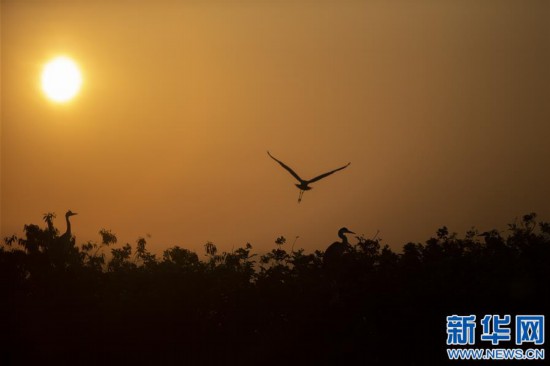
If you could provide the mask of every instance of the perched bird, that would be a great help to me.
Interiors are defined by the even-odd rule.
[[[325,267],[332,269],[336,266],[338,266],[344,253],[349,247],[348,240],[345,234],[356,234],[345,227],[342,227],[338,232],[338,237],[342,239],[342,242],[337,241],[331,244],[327,249],[324,254],[323,259]]]
[[[59,239],[63,242],[66,243],[70,243],[71,239],[72,239],[71,224],[69,218],[70,217],[78,214],[76,213],[75,213],[70,210],[68,210],[65,215],[66,219],[66,224],[67,228],[65,233],[61,235]]]
[[[301,202],[303,194],[306,191],[313,188],[308,185],[322,179],[340,170],[344,169],[351,164],[350,162],[346,165],[318,176],[309,180],[305,180],[300,177],[297,173],[288,166],[273,156],[267,151],[268,155],[277,162],[285,169],[295,178],[299,181],[299,184],[295,184],[300,191],[298,202],[299,203]]]
[[[67,227],[65,233],[56,238],[55,242],[48,249],[50,260],[54,267],[59,268],[65,268],[72,263],[78,263],[79,259],[79,253],[74,244],[74,240],[72,236],[71,228],[70,217],[77,214],[69,210],[65,215]]]

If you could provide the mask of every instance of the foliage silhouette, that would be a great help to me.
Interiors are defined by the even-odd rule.
[[[0,364],[27,364],[39,362],[62,364],[128,364],[210,364],[343,364],[358,362],[372,365],[445,363],[445,316],[453,314],[544,314],[549,307],[550,224],[536,221],[536,214],[529,214],[509,225],[505,233],[494,230],[479,233],[473,228],[462,238],[443,227],[424,243],[407,243],[399,254],[393,251],[378,238],[368,239],[358,235],[343,253],[337,275],[326,271],[322,251],[306,254],[303,249],[286,251],[286,237],[277,237],[274,249],[262,255],[255,254],[251,244],[221,254],[212,242],[205,243],[204,260],[190,250],[176,246],[165,250],[160,258],[148,251],[146,238],[138,238],[136,244],[117,246],[117,237],[107,229],[100,230],[101,243],[87,242],[78,247],[73,239],[63,242],[54,224],[55,214],[44,214],[45,228],[35,224],[24,225],[24,238],[8,237],[0,248]]]

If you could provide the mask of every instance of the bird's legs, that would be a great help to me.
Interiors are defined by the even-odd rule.
[[[298,201],[299,204],[301,202],[304,191],[305,190],[300,190]]]

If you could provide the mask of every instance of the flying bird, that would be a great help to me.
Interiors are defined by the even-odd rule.
[[[277,162],[285,169],[295,178],[299,181],[299,184],[295,184],[300,191],[298,202],[299,203],[301,202],[303,194],[306,191],[313,188],[308,185],[320,180],[338,171],[344,169],[352,163],[350,162],[346,165],[318,176],[309,180],[305,180],[300,177],[295,171],[285,164],[271,155],[269,151],[267,151],[268,155]]]

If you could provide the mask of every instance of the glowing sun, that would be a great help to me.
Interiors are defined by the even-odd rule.
[[[76,63],[68,57],[61,56],[53,59],[45,65],[42,74],[42,89],[48,98],[53,101],[61,103],[66,102],[74,98],[81,88],[82,82],[82,78],[81,73]]]

